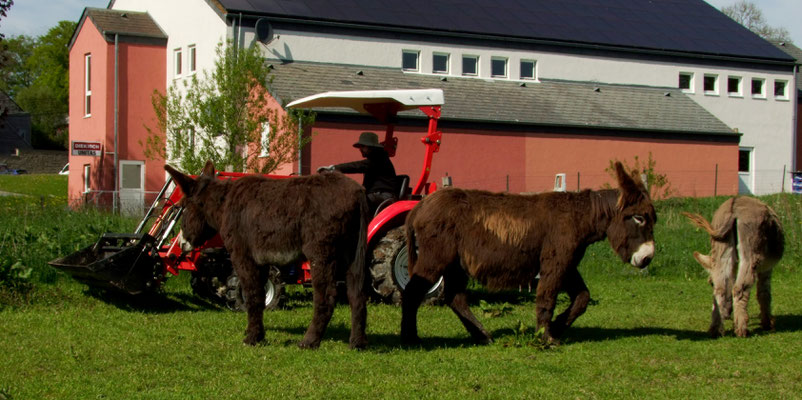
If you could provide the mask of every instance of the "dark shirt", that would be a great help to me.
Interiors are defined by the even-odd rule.
[[[388,155],[384,149],[376,148],[370,148],[366,158],[362,160],[334,165],[335,170],[346,174],[355,173],[364,173],[363,185],[368,193],[385,192],[394,193],[396,185],[395,183],[396,175],[394,167]]]

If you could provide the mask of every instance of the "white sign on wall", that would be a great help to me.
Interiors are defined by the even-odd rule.
[[[72,140],[71,149],[71,155],[76,156],[93,156],[98,157],[102,155],[102,146],[100,142],[73,141]]]

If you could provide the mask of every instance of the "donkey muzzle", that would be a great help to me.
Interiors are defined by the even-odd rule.
[[[634,266],[638,268],[645,268],[651,261],[654,256],[655,248],[654,241],[649,241],[641,244],[637,251],[633,254],[629,262]]]

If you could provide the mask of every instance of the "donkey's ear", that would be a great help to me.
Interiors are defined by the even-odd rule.
[[[192,193],[195,186],[195,181],[194,179],[169,165],[165,165],[165,169],[172,177],[185,195]]]
[[[207,160],[207,161],[202,171],[202,175],[210,176],[214,176],[215,174],[215,170],[213,162],[211,160]]]
[[[641,184],[640,179],[636,174],[636,179],[633,179],[625,170],[621,162],[616,162],[615,165],[616,172],[620,193],[618,201],[618,205],[619,209],[623,209],[626,205],[635,203],[639,201],[644,192],[642,182]]]

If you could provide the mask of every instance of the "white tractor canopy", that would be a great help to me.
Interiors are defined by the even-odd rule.
[[[338,107],[350,108],[364,114],[373,114],[368,108],[373,104],[379,105],[398,104],[398,111],[403,111],[425,106],[444,105],[444,95],[442,89],[416,89],[414,90],[378,90],[356,91],[333,91],[321,93],[303,98],[289,103],[286,108],[315,108]]]

